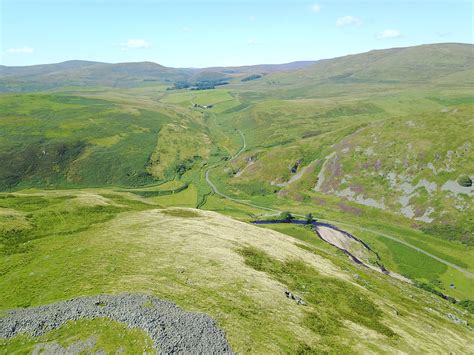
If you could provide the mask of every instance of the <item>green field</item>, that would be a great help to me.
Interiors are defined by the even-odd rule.
[[[116,72],[105,70],[93,80],[74,71],[52,83],[55,74],[0,78],[10,92],[0,93],[0,310],[35,306],[87,295],[127,292],[148,293],[173,302],[184,309],[208,313],[223,329],[234,351],[240,353],[403,352],[467,352],[472,341],[473,317],[459,301],[474,301],[473,187],[460,185],[459,176],[474,177],[472,67],[472,45],[447,44],[377,51],[325,61],[298,70],[260,73],[257,68],[236,69],[231,73],[219,69],[205,74],[162,67],[158,70],[149,62],[130,66],[121,86],[110,83]],[[39,343],[55,341],[64,347],[95,336],[94,350],[137,352],[151,349],[150,339],[143,333],[105,319],[73,322],[35,339],[25,334],[9,340],[0,339],[1,352],[32,352]],[[381,265],[411,281],[407,283],[352,263],[346,255],[321,239],[308,227],[285,224],[254,226],[248,222],[277,215],[283,210],[301,216],[311,212],[318,221],[330,223],[362,239],[378,254]],[[222,76],[228,84],[208,90],[170,89],[173,82],[206,80]],[[303,298],[308,305],[302,308],[284,296],[285,289]],[[266,74],[257,80],[240,81],[250,74]],[[468,323],[456,324],[447,316],[452,314]]]

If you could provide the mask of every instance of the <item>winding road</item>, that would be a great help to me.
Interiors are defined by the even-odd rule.
[[[208,168],[205,173],[205,178],[207,183],[212,190],[214,194],[218,195],[226,199],[237,203],[242,204],[259,209],[262,209],[268,211],[277,213],[281,213],[281,211],[274,209],[262,206],[257,205],[247,201],[234,198],[223,193],[219,191],[215,184],[211,181],[210,176],[210,171],[211,171],[221,165],[218,163]],[[238,157],[245,151],[247,147],[246,140],[245,136],[241,130],[237,130],[241,136],[242,140],[242,146],[239,151],[230,158],[229,161],[235,160]]]
[[[441,258],[407,242],[393,236],[381,232],[358,226],[338,221],[323,219],[319,219],[321,221],[337,225],[345,226],[353,228],[357,228],[363,231],[369,232],[388,239],[395,241],[432,258],[463,273],[470,278],[474,278],[474,273],[471,272],[459,266]],[[271,208],[254,204],[254,203],[244,200],[237,199],[220,192],[210,178],[210,171],[221,165],[219,163],[208,168],[205,173],[205,178],[207,183],[215,194],[220,196],[228,200],[251,207],[271,212],[278,214],[282,212],[281,210]],[[241,130],[238,131],[242,138],[242,146],[238,152],[234,155],[233,155],[229,161],[234,160],[247,149],[247,145],[245,136]],[[302,215],[292,214],[297,217],[305,217]]]

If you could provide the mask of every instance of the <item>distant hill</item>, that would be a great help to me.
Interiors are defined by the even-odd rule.
[[[470,44],[448,43],[379,50],[336,58],[316,61],[299,61],[281,64],[266,64],[246,66],[199,68],[172,68],[149,62],[118,63],[114,64],[89,61],[73,60],[60,63],[29,66],[0,66],[0,91],[34,91],[65,86],[90,86],[131,87],[154,81],[163,83],[187,80],[208,80],[240,78],[252,74],[269,74],[280,80],[295,82],[301,85],[310,85],[318,82],[333,83],[390,83],[430,81],[452,76],[452,80],[467,79],[461,73],[466,72],[470,78],[474,69],[474,47]]]
[[[64,86],[97,86],[120,87],[131,87],[136,85],[145,81],[159,81],[163,82],[188,79],[193,70],[168,68],[152,62],[122,63],[112,64],[95,62],[75,61],[62,62],[64,63],[19,67],[4,67],[0,69],[0,91],[35,91]]]
[[[430,82],[436,80],[464,81],[473,77],[474,63],[474,48],[472,44],[446,43],[370,51],[366,53],[316,61],[302,61],[280,64],[267,64],[244,66],[200,68],[175,68],[167,67],[151,62],[116,63],[116,64],[76,60],[59,63],[19,67],[0,66],[0,92],[37,91],[67,86],[135,87],[149,82],[172,83],[177,81],[222,80],[241,79],[251,74],[266,75],[275,80],[285,83],[295,83],[299,86],[309,86],[319,83],[383,83],[390,84],[414,82]],[[472,84],[473,80],[466,82]]]
[[[92,61],[72,60],[59,63],[38,65],[28,66],[0,66],[0,76],[5,77],[11,76],[24,77],[48,74],[61,71],[74,69],[81,68],[98,64],[103,64],[101,63]]]
[[[301,69],[316,62],[297,62],[281,64],[262,65],[235,67],[197,68],[170,68],[151,62],[139,62],[111,64],[98,62],[73,60],[60,63],[29,66],[0,66],[0,92],[35,91],[67,86],[96,86],[119,87],[131,87],[154,81],[164,83],[180,81],[224,80],[254,73],[271,73]]]
[[[236,73],[241,74],[241,73],[258,72],[269,73],[274,72],[289,71],[302,69],[317,63],[317,61],[297,61],[288,63],[280,64],[264,64],[243,66],[223,67],[218,67],[206,68],[206,70],[211,70],[225,73],[236,74]]]
[[[449,43],[434,44],[411,47],[376,50],[360,54],[350,55],[338,58],[319,61],[313,65],[305,67],[298,71],[287,75],[303,75],[306,80],[322,82],[347,83],[370,82],[389,83],[433,81],[452,74],[472,70],[474,66],[474,46],[470,44]]]

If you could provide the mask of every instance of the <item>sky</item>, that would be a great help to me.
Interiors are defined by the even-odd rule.
[[[119,62],[150,61],[172,67],[199,67],[278,63],[329,58],[377,49],[443,42],[473,43],[473,2],[469,0],[440,1],[436,0],[364,0],[291,1],[287,0],[186,0],[0,0],[0,65],[29,65],[59,62],[69,60],[88,60],[115,63]]]

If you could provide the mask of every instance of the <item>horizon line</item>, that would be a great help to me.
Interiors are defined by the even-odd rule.
[[[6,65],[0,64],[0,67],[9,68],[15,68],[40,66],[49,65],[56,65],[71,62],[88,62],[92,65],[97,64],[105,64],[112,65],[127,64],[150,63],[172,69],[178,69],[199,70],[213,68],[222,68],[245,67],[261,66],[280,65],[290,64],[304,62],[313,62],[315,63],[321,61],[328,60],[367,53],[387,50],[413,48],[417,47],[435,45],[451,45],[455,44],[462,45],[474,45],[474,43],[462,42],[435,42],[431,43],[426,43],[409,46],[391,47],[380,49],[374,49],[367,51],[347,54],[339,56],[316,59],[303,59],[286,62],[270,63],[266,63],[227,65],[217,65],[198,67],[178,67],[165,65],[149,60],[126,62],[107,62],[84,59],[69,59],[57,62],[42,63],[27,65]]]

